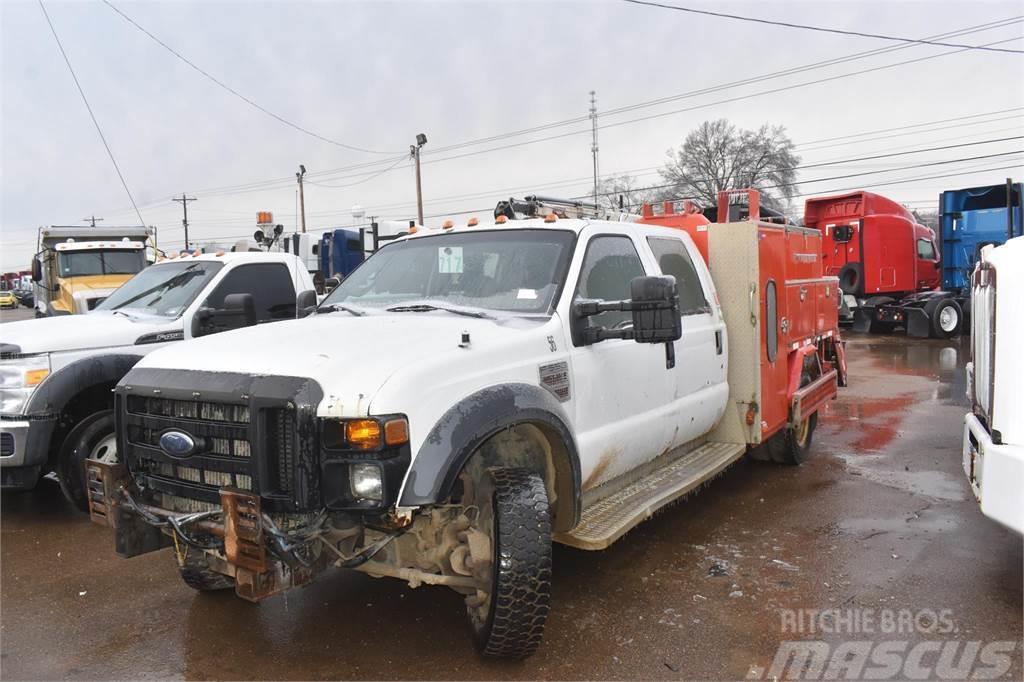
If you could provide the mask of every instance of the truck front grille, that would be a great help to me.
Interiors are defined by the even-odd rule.
[[[250,411],[247,405],[217,403],[197,400],[185,400],[137,396],[128,396],[128,411],[134,414],[153,416],[171,417],[237,424],[248,424],[250,420]]]

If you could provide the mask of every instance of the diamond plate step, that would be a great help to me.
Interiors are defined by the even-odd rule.
[[[746,446],[741,444],[712,442],[708,443],[615,493],[584,508],[580,522],[572,531],[555,534],[555,541],[580,549],[597,550],[606,548],[639,523],[652,517],[655,512],[714,477],[745,453]]]

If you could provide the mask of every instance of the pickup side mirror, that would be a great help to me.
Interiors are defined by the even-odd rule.
[[[324,282],[324,288],[327,293],[329,293],[338,286],[339,286],[341,282],[341,278],[335,276],[327,278]]]
[[[307,316],[315,310],[317,305],[317,295],[315,290],[306,290],[299,293],[296,299],[296,309],[297,317],[301,318]]]
[[[673,276],[644,276],[635,278],[631,282],[631,299],[623,301],[603,301],[582,299],[574,302],[572,308],[573,340],[582,345],[589,345],[608,339],[632,339],[639,343],[666,343],[666,367],[671,368],[675,366],[674,342],[682,336],[680,305],[676,281]],[[632,328],[608,329],[604,327],[591,325],[587,318],[608,311],[629,311],[632,315]]]
[[[257,319],[253,297],[250,293],[238,293],[225,296],[222,308],[201,307],[196,313],[193,324],[193,336],[207,335],[224,331],[256,325]]]
[[[31,267],[31,277],[34,282],[39,282],[43,279],[42,272],[42,268],[41,263],[38,257],[33,257]]]

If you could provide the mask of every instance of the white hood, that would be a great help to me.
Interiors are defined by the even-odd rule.
[[[57,316],[0,324],[0,343],[13,344],[19,347],[21,353],[32,353],[70,351],[133,345],[140,336],[159,331],[181,330],[182,321],[148,316],[130,317],[105,311],[96,311],[86,314]]]
[[[544,322],[510,317],[502,320],[474,319],[443,312],[372,314],[361,317],[336,312],[227,332],[163,348],[146,356],[137,364],[136,368],[176,368],[200,371],[307,377],[318,382],[326,396],[320,410],[339,416],[366,413],[370,400],[391,376],[406,367],[443,362],[458,362],[466,351],[459,347],[463,332],[468,332],[476,354],[493,351],[495,362],[531,330],[537,330]]]

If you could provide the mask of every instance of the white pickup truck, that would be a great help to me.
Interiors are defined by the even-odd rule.
[[[838,281],[809,275],[820,271],[820,236],[810,229],[753,222],[699,227],[716,281],[692,238],[681,229],[550,216],[543,219],[507,220],[435,230],[420,229],[381,248],[356,269],[306,319],[233,332],[170,347],[144,357],[116,387],[120,465],[86,464],[92,520],[114,528],[117,553],[126,558],[173,545],[184,582],[199,590],[234,588],[239,596],[255,601],[304,583],[332,565],[461,592],[477,645],[485,655],[522,658],[537,649],[548,613],[553,541],[591,550],[604,548],[663,506],[705,483],[759,442],[771,447],[773,459],[797,463],[807,455],[817,410],[835,395],[842,350],[836,331]]]
[[[66,497],[85,511],[86,507],[82,460],[88,457],[117,462],[112,388],[142,356],[166,345],[236,327],[296,317],[298,311],[316,304],[311,277],[295,256],[252,252],[193,255],[164,259],[146,268],[108,296],[95,310],[83,315],[63,316],[9,323],[0,326],[0,473],[4,490],[31,490],[41,475],[55,470]]]
[[[1024,380],[1024,317],[1021,313],[1020,303],[1024,294],[1024,237],[1017,237],[1000,246],[987,246],[982,249],[972,280],[971,362],[967,366],[967,392],[972,411],[966,415],[963,436],[963,467],[983,513],[1019,533],[1024,533],[1024,394],[1020,391]]]

